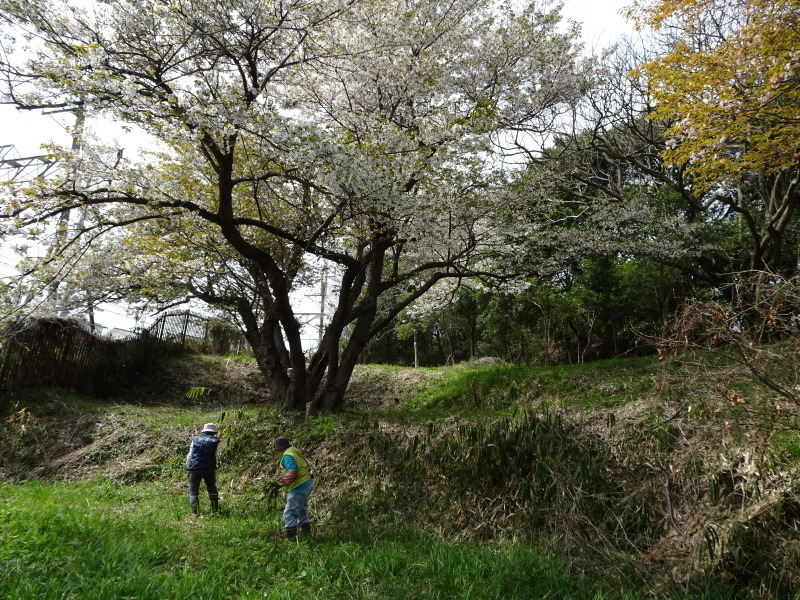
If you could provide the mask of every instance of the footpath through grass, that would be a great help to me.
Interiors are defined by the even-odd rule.
[[[0,485],[0,597],[19,600],[76,599],[108,600],[223,599],[440,598],[465,599],[560,598],[629,599],[650,597],[643,581],[632,581],[622,586],[593,578],[573,568],[555,551],[522,544],[445,543],[409,526],[405,531],[374,531],[367,522],[340,527],[333,535],[318,530],[313,540],[291,543],[275,541],[280,526],[278,506],[252,492],[225,496],[223,515],[198,518],[187,515],[186,496],[173,485],[158,483],[118,485],[103,479],[85,482],[45,484],[37,482]],[[688,593],[678,588],[658,594],[663,598],[734,598],[723,590]]]

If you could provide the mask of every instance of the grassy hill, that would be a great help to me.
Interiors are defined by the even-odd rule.
[[[444,368],[418,369],[363,365],[348,390],[348,410],[337,415],[284,415],[263,393],[255,364],[246,359],[199,356],[175,357],[122,397],[102,402],[57,390],[19,391],[2,396],[2,454],[0,465],[0,598],[38,598],[800,598],[800,524],[798,411],[780,407],[772,395],[730,364],[701,354],[660,361],[650,356],[561,367],[521,367],[490,360]],[[276,543],[282,505],[265,492],[277,472],[271,441],[283,433],[306,452],[314,469],[314,540],[291,544]],[[222,516],[189,516],[184,462],[189,440],[207,420],[221,423],[220,483]],[[203,395],[187,397],[191,388],[203,388]]]

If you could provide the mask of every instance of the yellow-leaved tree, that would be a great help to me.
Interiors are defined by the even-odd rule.
[[[666,158],[673,163],[690,165],[691,173],[709,188],[736,180],[741,172],[762,172],[771,174],[794,169],[795,181],[800,149],[800,0],[655,0],[634,3],[629,14],[640,28],[652,27],[656,34],[669,37],[673,50],[642,66],[651,84],[656,103],[656,116],[677,119],[671,128]]]
[[[781,268],[783,241],[790,229],[797,202],[800,162],[800,0],[639,0],[627,11],[641,29],[651,28],[662,50],[657,57],[644,63],[638,71],[646,77],[654,99],[652,118],[670,120],[663,159],[681,170],[699,193],[705,194],[708,207],[722,197],[730,215],[739,215],[741,229],[754,243],[749,250],[751,261],[744,269],[769,272]]]

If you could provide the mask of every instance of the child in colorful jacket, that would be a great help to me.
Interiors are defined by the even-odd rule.
[[[288,438],[281,436],[274,441],[274,450],[281,453],[280,466],[284,472],[279,484],[287,489],[287,498],[283,516],[285,527],[283,538],[289,540],[295,539],[298,526],[305,535],[310,534],[310,520],[308,514],[308,500],[313,488],[313,483],[309,465],[300,450],[292,446]]]

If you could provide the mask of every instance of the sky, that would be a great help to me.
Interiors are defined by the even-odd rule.
[[[7,105],[0,105],[0,146],[14,145],[13,151],[6,149],[5,157],[0,148],[0,158],[32,157],[41,154],[41,145],[50,142],[65,146],[71,145],[71,129],[75,123],[75,117],[69,113],[45,114],[38,112],[19,111]],[[624,33],[630,33],[631,28],[619,13],[620,9],[630,4],[633,0],[564,0],[563,14],[565,18],[582,23],[583,42],[588,50],[609,46]],[[107,142],[116,142],[126,149],[126,157],[137,152],[138,140],[114,124],[88,119],[87,126],[97,135],[101,135]],[[99,311],[95,317],[99,324],[127,329],[142,325],[126,314],[122,307],[106,307],[107,311]],[[9,249],[0,247],[0,273],[16,260]]]
[[[632,4],[634,0],[564,0],[564,7],[561,13],[568,19],[582,23],[582,37],[587,48],[608,46],[618,40],[621,35],[632,32],[632,26],[618,13],[624,8]]]
[[[71,138],[65,128],[74,125],[74,117],[67,113],[45,115],[38,112],[29,112],[19,111],[8,106],[0,106],[0,145],[14,144],[19,156],[33,156],[40,153],[40,145],[51,140],[64,145],[70,144]],[[582,23],[583,39],[587,48],[607,46],[614,42],[623,33],[630,32],[631,28],[619,13],[620,9],[632,2],[632,0],[564,0],[563,14],[566,18]],[[125,145],[126,132],[114,126],[111,131],[103,132],[110,135],[111,140],[118,139]],[[89,126],[97,129],[97,124],[90,121]],[[103,128],[108,129],[107,123]]]

